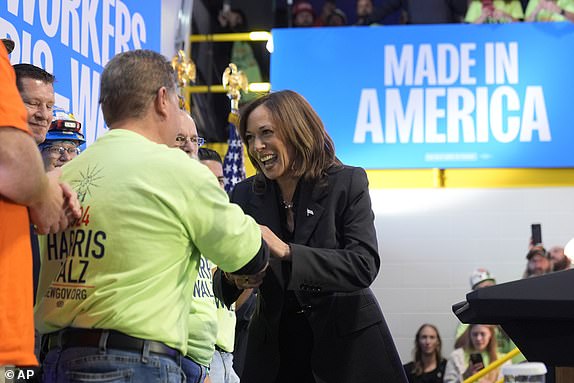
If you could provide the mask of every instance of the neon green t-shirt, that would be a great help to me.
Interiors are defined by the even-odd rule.
[[[239,42],[234,42],[232,47],[231,62],[235,63],[240,70],[246,75],[249,83],[256,83],[262,81],[261,71],[254,55],[251,45],[247,42],[237,41]],[[251,92],[246,92],[242,90],[241,102],[246,103],[261,96],[260,94]]]
[[[493,4],[494,8],[502,11],[508,14],[516,19],[524,19],[524,14],[520,0],[513,0],[509,1],[501,0],[493,0]],[[464,21],[468,23],[472,23],[478,19],[482,13],[482,1],[478,0],[474,0],[469,3],[466,15]],[[490,23],[506,22],[508,21],[495,20],[491,20]]]
[[[64,166],[62,180],[70,184],[77,193],[83,208],[83,216],[75,226],[60,234],[47,236],[44,242],[37,303],[35,309],[36,328],[43,334],[69,327],[113,329],[135,337],[158,341],[186,353],[192,292],[199,266],[200,254],[204,254],[224,271],[236,271],[249,262],[261,247],[261,232],[256,222],[244,214],[237,205],[231,204],[208,168],[196,161],[190,161],[183,151],[155,143],[132,131],[118,129],[107,132],[78,157]]]
[[[218,329],[218,320],[215,297],[213,293],[213,281],[210,262],[202,256],[200,260],[199,270],[197,279],[194,285],[189,318],[189,334],[187,344],[187,355],[196,362],[206,367],[210,365],[213,357]]]
[[[216,298],[217,315],[218,323],[218,330],[216,344],[222,349],[227,352],[233,352],[234,348],[236,319],[235,310],[235,304],[233,304],[229,310],[222,301]]]
[[[565,16],[543,9],[536,15],[536,21],[564,21],[568,19]],[[561,9],[571,12],[574,12],[574,0],[557,0],[556,3]],[[539,3],[539,0],[530,0],[526,9],[525,14],[527,18],[533,14],[535,10]]]

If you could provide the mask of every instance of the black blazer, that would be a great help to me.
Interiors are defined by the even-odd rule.
[[[260,290],[258,304],[250,325],[245,366],[241,379],[243,383],[261,383],[274,382],[279,368],[278,331],[285,291],[293,290],[301,306],[307,310],[306,315],[313,333],[314,345],[311,364],[317,383],[402,383],[406,381],[402,365],[376,298],[369,287],[378,273],[380,262],[366,174],[363,169],[346,166],[331,167],[323,181],[312,183],[301,180],[295,203],[296,208],[295,229],[291,244],[292,254],[290,279],[284,277],[284,261],[270,258],[270,265]],[[275,183],[267,180],[265,190],[255,193],[254,188],[254,176],[236,185],[231,199],[260,224],[268,226],[275,234],[281,233],[280,208]],[[223,280],[219,272],[214,281],[217,293],[228,305],[237,297],[238,291]]]

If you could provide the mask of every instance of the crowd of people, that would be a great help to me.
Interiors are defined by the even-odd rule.
[[[109,131],[81,153],[79,148],[86,142],[81,124],[67,111],[55,105],[54,76],[31,64],[9,65],[12,42],[4,39],[0,49],[1,92],[0,103],[0,268],[12,271],[0,281],[0,307],[11,307],[10,315],[0,316],[0,367],[41,365],[37,378],[46,383],[83,380],[195,382],[364,382],[459,383],[496,360],[515,346],[497,326],[476,324],[459,327],[455,349],[447,359],[441,355],[442,340],[436,326],[426,323],[416,331],[413,361],[403,366],[380,308],[370,287],[381,266],[365,170],[343,164],[336,157],[334,146],[314,108],[296,91],[277,91],[250,101],[241,111],[239,131],[257,175],[237,184],[229,198],[223,189],[223,163],[216,151],[204,148],[193,119],[181,104],[173,69],[163,56],[143,49],[118,54],[105,66],[100,85],[100,103]],[[469,22],[493,22],[529,19],[571,19],[574,10],[568,1],[531,0],[524,15],[513,1],[472,1],[459,16]],[[562,248],[530,244],[524,278],[572,267]],[[329,0],[317,18],[310,3],[296,2],[292,15],[297,26],[348,25],[348,17]],[[386,15],[373,7],[372,1],[357,0],[357,25],[375,25]],[[488,270],[478,269],[471,276],[471,289],[485,288],[497,282]],[[494,383],[501,377],[497,368],[479,382]],[[407,18],[413,23],[417,16],[411,12]],[[236,351],[241,364],[233,361]]]
[[[244,347],[241,375],[242,382],[370,382],[377,379],[406,383],[404,370],[380,308],[370,286],[379,271],[380,264],[366,171],[340,163],[319,116],[302,96],[292,91],[276,92],[254,100],[243,109],[239,131],[258,174],[236,185],[230,199],[222,188],[223,169],[218,154],[200,147],[204,142],[180,98],[173,67],[162,55],[145,49],[119,53],[106,64],[100,80],[100,104],[109,131],[80,153],[79,148],[85,141],[80,123],[70,114],[54,105],[54,77],[28,64],[11,67],[8,56],[11,40],[0,46],[2,93],[0,104],[0,221],[2,225],[0,255],[1,267],[12,272],[0,282],[0,305],[11,308],[10,315],[0,316],[0,367],[7,368],[42,365],[35,378],[44,382],[93,381],[236,382],[239,378],[232,366],[236,321],[244,320],[233,308],[254,306]],[[39,259],[36,278],[32,272],[32,250]]]
[[[429,24],[446,23],[502,23],[522,21],[574,21],[574,1],[570,0],[421,0],[383,0],[375,4],[374,0],[356,0],[355,7],[356,20],[350,20],[342,9],[338,8],[336,0],[324,0],[319,9],[315,9],[312,2],[303,0],[295,2],[292,9],[292,17],[291,26],[296,27],[363,25]]]
[[[458,324],[455,335],[454,351],[445,359],[442,354],[442,342],[438,327],[427,323],[420,326],[415,335],[413,354],[413,360],[403,366],[409,383],[460,383],[477,373],[517,347],[500,326],[481,324]],[[523,277],[528,278],[572,268],[570,258],[564,254],[564,248],[557,246],[553,246],[550,251],[546,251],[542,244],[534,244],[531,238],[526,258],[526,270]],[[472,291],[496,285],[496,279],[490,271],[484,268],[477,268],[470,275],[470,287]],[[501,366],[492,370],[479,379],[478,383],[495,383],[502,379]],[[526,358],[520,353],[504,364],[525,362]]]

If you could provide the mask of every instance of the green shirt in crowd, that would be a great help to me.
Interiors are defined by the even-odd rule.
[[[216,298],[218,326],[218,330],[216,344],[223,350],[230,353],[234,351],[235,331],[236,322],[235,305],[234,303],[231,308],[227,308],[223,302]]]
[[[535,21],[565,21],[568,19],[566,17],[558,13],[556,13],[543,9],[536,15]],[[556,5],[563,10],[571,12],[574,12],[574,0],[557,0]],[[527,18],[533,14],[535,10],[539,3],[539,0],[530,0],[526,9],[525,16]]]
[[[218,330],[218,318],[216,312],[216,299],[213,293],[213,281],[210,261],[202,256],[201,258],[198,277],[194,285],[189,318],[189,334],[187,344],[187,356],[197,363],[202,365],[208,367],[211,363],[215,349],[216,337]]]
[[[493,0],[493,7],[506,13],[514,18],[519,20],[524,18],[524,14],[520,0]],[[481,16],[482,12],[482,0],[473,0],[470,1],[464,21],[468,23],[473,23]],[[489,23],[509,22],[505,20],[495,20],[487,20],[486,23],[491,22]]]

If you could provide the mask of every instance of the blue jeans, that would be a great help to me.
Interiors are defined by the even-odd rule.
[[[182,369],[186,377],[186,383],[203,383],[208,373],[208,368],[204,366],[197,363],[188,357],[184,357],[186,358],[182,358]]]
[[[213,358],[212,362],[210,366],[210,377],[211,383],[238,383],[241,381],[233,368],[233,355],[234,354],[222,351],[216,349]]]
[[[185,383],[185,377],[179,363],[169,357],[151,353],[126,351],[114,349],[101,349],[90,347],[72,347],[64,349],[56,348],[47,353],[43,363],[43,372],[42,383],[65,383],[98,382],[114,383],[133,382]]]

